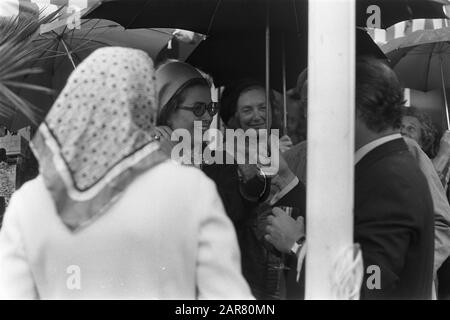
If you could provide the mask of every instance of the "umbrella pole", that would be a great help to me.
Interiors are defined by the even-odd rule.
[[[450,129],[450,119],[449,115],[447,98],[446,91],[445,79],[444,76],[443,65],[442,56],[440,59],[440,68],[441,76],[442,88],[443,92],[445,109],[446,115],[447,125],[447,129]]]
[[[287,95],[286,74],[286,61],[285,38],[283,33],[282,38],[282,71],[283,91],[283,135],[287,135],[288,134],[287,129]]]
[[[69,49],[64,39],[63,40],[62,36],[60,40],[62,44],[63,45],[66,52],[71,63],[73,67],[73,69],[76,69],[76,65],[73,59],[72,54],[71,54]]]
[[[265,75],[266,97],[266,127],[268,134],[270,129],[271,110],[270,97],[270,13],[269,4],[270,0],[266,0],[266,23],[265,42],[266,58],[265,65],[266,71]]]

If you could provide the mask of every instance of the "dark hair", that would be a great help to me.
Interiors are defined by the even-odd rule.
[[[204,79],[199,78],[195,78],[188,81],[182,86],[178,90],[162,108],[160,109],[157,120],[157,126],[168,126],[168,121],[172,114],[173,114],[180,104],[184,102],[186,95],[187,90],[193,87],[200,86],[204,86],[209,88],[207,81]]]
[[[381,61],[373,58],[365,57],[357,59],[356,66],[356,110],[359,111],[359,115],[369,129],[378,133],[388,129],[395,129],[400,128],[401,123],[402,111],[405,102],[404,98],[403,89],[394,71]]]
[[[426,113],[422,111],[415,107],[408,107],[404,109],[403,116],[410,116],[416,118],[419,122],[421,126],[420,131],[421,129],[421,140],[420,144],[422,149],[430,158],[434,158],[437,153],[439,140],[437,139],[438,135],[438,132],[431,119]]]
[[[237,110],[237,103],[239,98],[241,94],[254,88],[260,88],[265,91],[265,85],[259,81],[254,79],[247,78],[240,80],[229,86],[228,85],[222,94],[220,101],[219,117],[223,120],[224,124],[228,124],[230,119],[234,116]],[[275,102],[275,98],[273,93],[271,90],[270,95],[270,101],[273,123],[276,123],[276,119],[274,119],[274,111],[276,107]]]

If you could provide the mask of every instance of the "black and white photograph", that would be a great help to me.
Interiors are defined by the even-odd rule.
[[[450,300],[450,0],[0,0],[0,300],[132,300],[171,301],[160,311],[171,319],[223,318],[279,316],[297,300]]]

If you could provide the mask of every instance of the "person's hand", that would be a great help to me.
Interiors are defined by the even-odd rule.
[[[240,174],[243,178],[244,182],[246,182],[250,180],[254,177],[255,177],[259,170],[257,166],[253,164],[241,164],[243,165],[238,165],[238,170]]]
[[[267,177],[274,178],[272,177],[280,176],[290,181],[293,175],[288,165],[283,156],[283,153],[281,149],[281,142],[277,147],[277,148],[272,151],[271,157],[265,157],[261,155],[259,157],[259,161],[258,165]],[[264,161],[261,164],[261,158]],[[277,152],[277,154],[274,153]]]
[[[171,139],[172,131],[173,133],[172,129],[167,126],[158,126],[153,128],[152,133],[156,139],[160,139],[163,138],[170,141]]]
[[[443,157],[447,157],[445,158],[448,159],[450,158],[450,130],[447,130],[443,135],[440,141],[440,145],[438,155]]]
[[[279,148],[281,153],[282,153],[290,149],[293,145],[291,138],[287,135],[285,135],[281,137],[279,141]]]
[[[267,217],[267,222],[265,240],[272,244],[275,248],[281,252],[289,253],[296,241],[305,236],[305,230],[304,221],[303,217],[299,217],[295,220],[279,208],[276,207],[272,209],[273,215]]]
[[[160,147],[163,152],[170,157],[173,147],[176,145],[177,141],[172,141],[171,139],[172,131],[173,130],[166,126],[161,126],[157,127],[154,127],[151,134],[154,139],[160,141]]]

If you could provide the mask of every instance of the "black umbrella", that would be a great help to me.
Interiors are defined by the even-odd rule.
[[[270,15],[270,23],[272,30],[292,30],[292,25],[297,25],[297,31],[306,30],[302,27],[307,26],[307,0],[102,0],[100,5],[89,13],[85,18],[100,18],[112,20],[127,28],[169,27],[189,30],[211,36],[217,32],[224,32],[263,29],[266,23],[266,6],[269,5]],[[356,0],[356,25],[366,27],[367,20],[372,14],[366,10],[374,4],[380,8],[381,27],[386,28],[398,22],[412,19],[425,18],[447,18],[443,11],[443,4],[448,4],[447,0]]]
[[[212,76],[216,87],[227,86],[240,79],[249,77],[257,79],[263,83],[266,78],[266,62],[264,33],[254,33],[225,34],[209,37],[200,43],[186,61],[192,65],[204,71]],[[270,43],[270,87],[283,93],[285,102],[286,89],[294,87],[300,72],[307,66],[308,46],[307,37],[293,34],[285,34],[277,32],[271,32]],[[366,31],[358,28],[356,32],[356,54],[371,56],[380,59],[387,59]],[[283,103],[283,130],[286,134],[286,103]]]
[[[85,16],[87,18],[102,18],[115,21],[127,28],[160,27],[172,27],[201,33],[210,38],[213,45],[230,48],[226,43],[236,47],[231,50],[236,50],[237,54],[244,53],[244,64],[233,64],[227,57],[224,66],[230,67],[222,70],[241,69],[245,67],[247,75],[252,73],[258,78],[262,78],[262,71],[266,82],[266,99],[269,104],[269,89],[271,82],[277,87],[281,82],[285,99],[286,89],[289,84],[294,81],[302,65],[306,65],[306,52],[308,17],[308,0],[146,0],[106,0]],[[443,16],[442,4],[435,3],[430,0],[374,0],[368,1],[362,0],[357,3],[357,23],[365,27],[367,16],[367,7],[371,5],[379,5],[382,22],[387,12],[398,11],[399,19],[386,22],[385,24],[397,22],[405,17],[414,18],[416,13],[423,17],[416,7],[416,3],[426,3],[436,9],[426,12],[433,17],[438,18]],[[227,79],[227,75],[210,72],[219,79]],[[263,57],[252,57],[251,52],[265,53]],[[195,62],[193,57],[190,61],[196,65],[204,65],[202,61]],[[386,15],[391,18],[396,16],[395,12],[392,16]],[[209,67],[203,69],[208,72]],[[217,59],[214,63],[220,63]]]
[[[228,85],[239,79],[249,77],[257,79],[264,82],[265,76],[265,41],[263,33],[245,33],[225,34],[212,36],[201,42],[188,58],[187,62],[211,75],[216,87]],[[270,49],[270,69],[271,87],[280,91],[283,89],[283,79],[286,79],[286,86],[290,88],[294,87],[300,73],[307,65],[307,36],[298,36],[294,34],[282,34],[275,32],[271,32]],[[380,59],[387,59],[366,31],[358,28],[356,32],[356,55],[370,55]]]
[[[261,54],[262,60],[258,58],[254,67],[260,67],[266,82],[266,88],[271,87],[269,82],[273,79],[270,73],[270,61],[275,61],[274,57],[270,57],[270,45],[286,43],[282,40],[289,36],[294,41],[293,46],[298,48],[299,44],[296,37],[306,42],[307,19],[308,15],[307,0],[194,0],[190,1],[182,0],[136,0],[114,1],[104,2],[90,13],[86,18],[101,17],[118,22],[128,28],[137,28],[144,25],[161,25],[168,26],[173,25],[180,29],[185,29],[203,34],[211,38],[216,37],[220,39],[237,36],[242,37],[242,32],[252,32],[251,37],[256,37],[260,40],[253,47],[247,49]],[[299,59],[298,50],[293,49],[290,53],[295,61]],[[270,103],[269,90],[266,90],[266,100]],[[283,55],[283,59],[287,62],[287,57]],[[281,52],[288,52],[283,48]],[[238,46],[244,45],[242,41]],[[268,113],[270,108],[266,108]]]
[[[113,0],[111,1],[101,1],[100,5],[87,14],[85,18],[103,18],[117,22],[127,28],[139,28],[153,26],[171,27],[188,30],[210,36],[219,33],[240,32],[244,31],[265,30],[267,7],[270,13],[270,25],[272,30],[279,30],[299,32],[307,27],[307,0],[301,0]],[[291,27],[295,25],[295,31]]]

